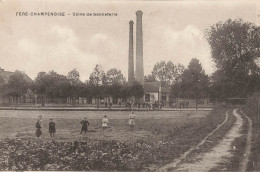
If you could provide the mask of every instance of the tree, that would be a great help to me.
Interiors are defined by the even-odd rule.
[[[181,64],[178,63],[176,67],[177,77],[178,77],[182,75],[185,69],[185,67]],[[175,79],[176,79],[176,78],[175,77]]]
[[[7,86],[11,91],[9,91],[8,95],[13,97],[15,98],[15,102],[17,102],[18,98],[19,97],[23,95],[26,91],[28,85],[27,84],[26,80],[24,79],[24,75],[19,71],[14,71],[16,72],[12,75],[10,77],[8,81]]]
[[[34,92],[41,95],[41,98],[42,106],[46,105],[45,104],[45,100],[47,88],[47,81],[46,72],[40,72],[37,74],[37,78],[36,76],[35,81],[32,88],[33,88]],[[37,104],[37,100],[36,98],[36,102]]]
[[[104,95],[106,91],[105,90],[107,83],[107,78],[103,69],[102,66],[97,64],[93,71],[90,75],[88,83],[89,83],[90,87],[89,86],[92,96],[98,99],[98,104],[97,108],[99,108],[99,99]]]
[[[172,84],[175,81],[176,77],[180,76],[184,70],[184,66],[180,65],[181,64],[175,65],[170,61],[169,61],[166,63],[165,61],[161,61],[161,62],[155,64],[151,75],[150,78],[151,79],[155,78],[155,80],[159,81],[164,85],[168,86]]]
[[[107,80],[106,81],[106,76],[102,66],[97,64],[94,69],[92,73],[90,75],[89,79],[89,83],[96,86],[100,86],[106,84]]]
[[[55,72],[53,70],[48,73],[43,72],[39,72],[35,80],[35,84],[34,89],[35,87],[35,92],[42,95],[42,105],[44,105],[46,100],[44,99],[49,98],[55,99],[56,98],[60,100],[60,99],[64,99],[68,97],[69,96],[68,92],[70,85],[69,81],[66,76],[60,75]]]
[[[146,75],[148,76],[144,76],[144,80],[147,82],[155,82],[156,80],[155,76],[151,74]]]
[[[124,83],[125,85],[126,81],[126,80],[121,72],[121,70],[117,70],[116,68],[111,68],[113,69],[108,70],[106,74],[106,81],[104,85],[105,89],[104,87],[105,94],[107,97],[111,96],[116,99],[121,97],[121,90]],[[109,100],[110,102],[110,99]]]
[[[230,19],[225,22],[220,22],[210,27],[210,29],[206,30],[206,36],[209,43],[211,47],[211,51],[212,57],[216,65],[217,69],[212,78],[211,96],[216,97],[245,97],[249,95],[255,91],[260,90],[259,86],[260,84],[260,72],[259,68],[256,63],[256,61],[259,57],[260,53],[259,49],[260,47],[260,42],[259,38],[260,34],[260,28],[249,22],[245,22],[241,19],[235,20]]]
[[[36,92],[36,93],[41,94],[45,94],[47,81],[46,80],[46,72],[39,72],[37,75],[36,79],[35,77],[35,81],[34,84],[35,82],[34,88]]]
[[[135,99],[139,99],[143,97],[144,93],[144,91],[143,87],[140,83],[135,81],[133,84],[129,85],[128,83],[124,83],[121,87],[120,92],[116,94],[120,95],[121,98],[126,99],[132,96],[136,97],[135,98]]]
[[[129,88],[128,83],[124,83],[121,88],[120,93],[121,98],[126,99],[129,97],[130,97]]]
[[[126,80],[121,72],[121,70],[117,70],[116,68],[111,68],[113,69],[108,70],[106,75],[108,82],[109,86],[110,85],[117,83],[119,84],[123,84],[127,81]]]
[[[71,85],[75,86],[80,83],[81,83],[80,78],[79,80],[80,76],[79,72],[75,69],[74,69],[68,73],[67,77]]]
[[[199,98],[203,98],[207,97],[209,84],[209,80],[199,61],[195,58],[194,58],[192,59],[191,59],[190,63],[187,68],[183,73],[181,76],[181,82],[177,82],[172,86],[171,91],[171,95],[172,97],[183,98],[191,98],[196,99],[196,110],[197,108],[197,99]]]
[[[118,83],[114,83],[108,87],[108,94],[112,96],[112,97],[116,99],[121,97],[121,90],[123,86],[123,85]]]
[[[0,78],[0,86],[4,84],[4,79],[1,75]]]
[[[87,98],[91,98],[90,93],[90,89],[88,84],[86,83],[80,83],[79,86],[79,95],[81,95],[83,97]]]
[[[55,98],[55,97],[59,98],[63,98],[64,99],[68,97],[69,96],[68,91],[68,90],[70,86],[69,80],[68,80],[66,76],[57,74],[55,77],[55,83],[54,81],[53,86],[51,90],[50,89],[52,96],[50,97]]]
[[[137,99],[141,98],[141,96],[142,98],[144,94],[144,90],[142,85],[138,82],[134,82],[128,89],[129,89],[128,94],[131,96],[133,96]]]
[[[72,99],[72,103],[75,107],[75,98],[79,98],[80,86],[81,82],[79,78],[80,78],[79,72],[75,69],[74,69],[67,74],[67,78],[70,84],[69,90],[69,94]]]
[[[4,86],[5,84],[4,79],[1,75],[0,78],[0,97],[1,95],[4,100]]]

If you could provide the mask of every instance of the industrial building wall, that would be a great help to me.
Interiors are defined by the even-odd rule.
[[[157,92],[145,92],[144,97],[145,102],[153,103],[159,100],[159,93]],[[149,99],[148,97],[149,94]]]

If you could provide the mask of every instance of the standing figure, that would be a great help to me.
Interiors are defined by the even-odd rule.
[[[135,124],[135,118],[136,116],[133,111],[132,111],[129,116],[129,119],[128,124],[130,128],[131,131],[133,132]]]
[[[41,128],[42,128],[41,124],[40,119],[37,119],[36,128],[36,137],[39,138],[40,138],[40,137],[42,134]]]
[[[56,132],[56,130],[55,123],[54,123],[52,118],[50,118],[49,129],[50,137],[53,137],[55,132]]]
[[[40,116],[38,117],[40,125],[42,124],[42,115],[38,115]],[[43,127],[43,126],[42,125],[42,127]]]
[[[102,120],[102,128],[104,131],[107,127],[108,129],[108,119],[106,114]]]
[[[88,129],[89,122],[87,120],[85,116],[84,120],[83,120],[80,122],[81,126],[81,131],[80,133],[81,135],[84,130],[85,134]]]

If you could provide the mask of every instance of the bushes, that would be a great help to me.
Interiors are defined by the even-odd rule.
[[[150,162],[152,157],[150,153],[150,146],[145,143],[141,140],[138,140],[135,144],[129,145],[115,141],[105,141],[90,145],[85,142],[52,142],[37,141],[5,140],[0,142],[2,156],[1,154],[0,170],[77,170],[75,171],[84,170],[111,170],[115,169],[120,170],[129,170],[138,169]]]

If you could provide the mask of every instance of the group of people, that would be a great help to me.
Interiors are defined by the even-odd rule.
[[[36,137],[39,138],[42,134],[42,133],[41,129],[43,128],[42,123],[42,117],[41,114],[37,120],[36,125]],[[135,122],[135,118],[136,116],[134,112],[132,110],[129,116],[129,119],[127,124],[128,124],[131,131],[133,132],[134,130]],[[80,134],[85,133],[88,131],[88,127],[90,124],[87,120],[86,116],[80,123],[81,125],[81,129]],[[49,129],[50,137],[54,137],[54,135],[56,132],[56,125],[54,121],[53,123],[53,118],[50,118],[49,127]],[[107,115],[104,115],[103,119],[102,120],[102,127],[103,131],[108,128],[110,128],[110,126],[108,124],[108,120]]]
[[[41,129],[43,128],[42,123],[42,117],[41,114],[37,120],[36,125],[36,137],[40,138],[39,137],[43,134],[42,133]],[[54,137],[55,132],[56,134],[56,130],[55,123],[53,122],[53,118],[51,118],[50,117],[49,128],[50,137]]]

